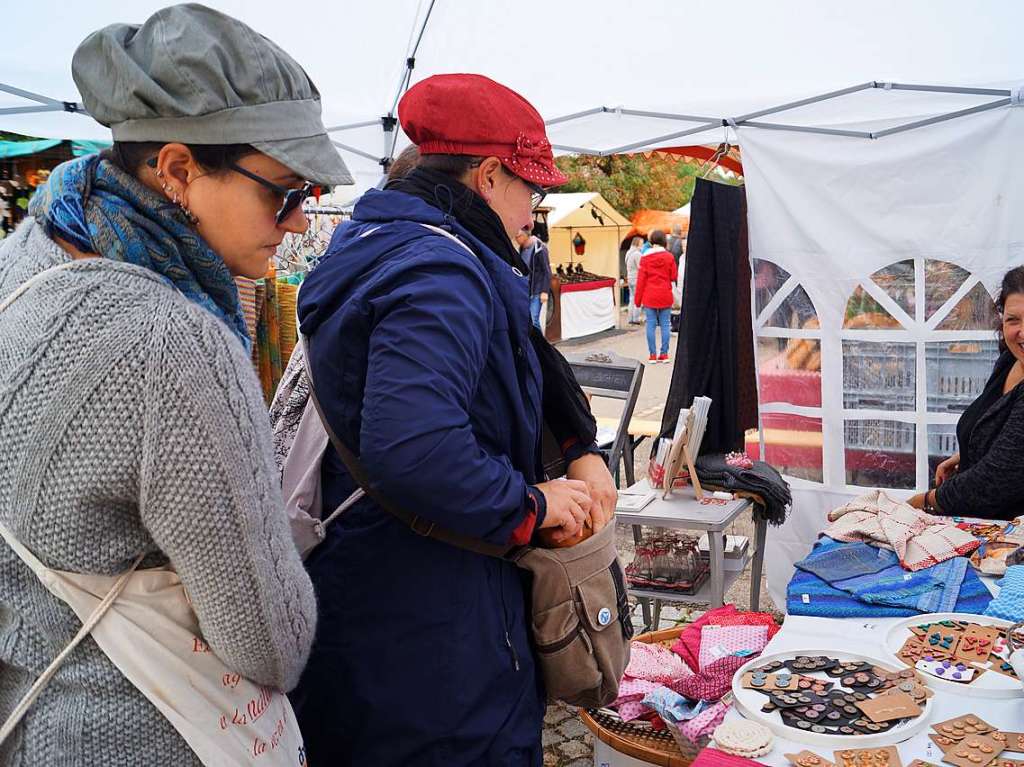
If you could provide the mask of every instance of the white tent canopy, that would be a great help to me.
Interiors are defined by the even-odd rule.
[[[467,71],[484,73],[522,92],[549,119],[602,108],[611,109],[551,125],[552,143],[600,153],[635,145],[648,147],[720,141],[724,134],[720,121],[864,82],[869,76],[896,82],[953,85],[1005,84],[1024,72],[1024,58],[1015,35],[1024,20],[1024,5],[1007,0],[972,6],[952,0],[912,0],[896,4],[878,0],[840,6],[808,0],[762,3],[752,0],[733,3],[727,14],[711,0],[681,4],[667,0],[642,0],[627,7],[608,2],[522,0],[513,10],[497,0],[391,0],[384,4],[342,3],[288,10],[267,1],[213,0],[208,4],[241,18],[297,56],[321,90],[327,126],[362,126],[332,132],[354,172],[360,189],[370,186],[380,174],[379,159],[390,154],[395,137],[382,129],[380,118],[391,113],[407,77],[407,57],[416,50],[411,82],[439,72]],[[16,31],[0,50],[0,82],[60,101],[80,101],[70,75],[71,54],[87,32],[112,22],[140,21],[166,2],[143,0],[131,4],[102,0],[73,8],[55,0],[5,8],[5,28]],[[872,89],[772,116],[772,122],[881,128],[979,105],[993,98]],[[39,114],[4,114],[3,110],[34,105],[23,97],[0,93],[0,129],[44,137],[109,139],[109,132],[85,116],[56,111]],[[688,120],[633,114],[629,111],[696,117]],[[681,136],[706,124],[703,118],[718,122],[713,129]],[[649,40],[655,26],[666,31],[662,40]]]

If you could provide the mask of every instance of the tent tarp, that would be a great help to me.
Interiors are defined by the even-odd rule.
[[[0,141],[0,159],[11,159],[35,154],[60,145],[62,141],[58,139],[44,139],[42,140],[16,141]]]

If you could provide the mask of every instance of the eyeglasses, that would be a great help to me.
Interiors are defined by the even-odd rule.
[[[300,207],[308,197],[329,192],[330,188],[307,182],[299,189],[294,189],[278,185],[232,162],[228,167],[232,170],[250,179],[281,196],[282,204],[275,216],[276,225],[280,225],[296,208]],[[147,159],[147,165],[152,168],[157,167],[157,157]]]
[[[312,196],[320,194],[327,189],[308,181],[300,188],[294,189],[278,185],[236,164],[231,164],[229,168],[282,196],[283,202],[275,217],[276,224],[281,225],[295,209],[300,207],[306,199]]]
[[[531,191],[531,209],[535,211],[541,204],[547,195],[547,191],[541,186],[520,177],[523,182]]]

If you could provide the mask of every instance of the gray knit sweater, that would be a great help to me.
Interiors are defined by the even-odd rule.
[[[126,569],[139,553],[150,552],[143,567],[171,561],[188,591],[206,641],[229,667],[259,683],[291,690],[305,664],[314,634],[316,609],[312,587],[291,540],[273,464],[269,420],[251,364],[240,343],[216,317],[188,301],[148,269],[102,259],[88,259],[48,277],[0,314],[0,520],[48,566],[69,571],[115,574]],[[0,752],[0,765],[64,767],[92,765],[191,765],[199,762],[165,718],[125,679],[90,638],[74,652]],[[4,720],[32,682],[81,627],[77,616],[47,590],[0,538],[0,721]],[[70,258],[30,218],[0,245],[0,301],[33,274]]]

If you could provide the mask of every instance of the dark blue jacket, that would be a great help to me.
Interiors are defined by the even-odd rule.
[[[415,197],[395,191],[369,191],[356,206],[352,222],[336,233],[325,259],[303,284],[297,307],[302,331],[310,336],[310,363],[320,399],[338,438],[357,450],[375,487],[397,505],[453,531],[499,544],[506,544],[532,508],[526,488],[538,481],[542,382],[529,338],[527,281],[449,217]],[[514,565],[422,537],[367,499],[338,518],[307,562],[318,596],[320,613],[314,649],[300,685],[292,695],[312,765],[343,765],[540,765],[544,697],[529,645],[527,605],[522,575]],[[342,463],[330,450],[323,471],[325,509],[335,508],[355,487]],[[420,223],[446,227],[475,251],[475,255]]]

